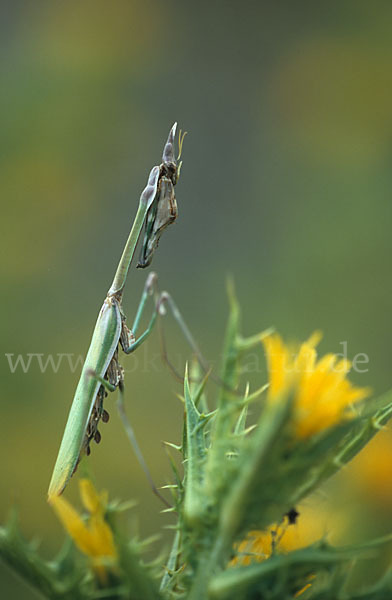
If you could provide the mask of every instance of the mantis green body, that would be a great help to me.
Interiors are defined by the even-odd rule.
[[[149,274],[131,333],[125,323],[125,316],[122,309],[122,296],[128,272],[143,225],[146,221],[146,232],[141,255],[145,257],[140,267],[149,265],[163,229],[174,220],[177,214],[173,188],[178,178],[178,170],[174,152],[174,140],[176,129],[175,123],[169,134],[164,150],[161,165],[153,167],[150,173],[147,185],[141,195],[136,216],[113,281],[98,316],[92,338],[72,404],[52,476],[48,492],[49,498],[62,493],[75,470],[83,454],[90,454],[90,441],[100,442],[98,427],[100,420],[106,422],[109,416],[103,407],[103,401],[106,394],[105,388],[113,391],[117,386],[122,393],[123,370],[118,361],[118,349],[120,345],[125,353],[133,352],[143,341],[152,328],[157,314],[157,309],[153,314],[149,325],[145,332],[135,341],[135,336],[146,299],[151,294],[156,278],[155,274]],[[175,212],[164,209],[168,205],[175,206]],[[131,439],[134,435],[128,424],[128,434]],[[144,464],[139,452],[136,448],[139,460]],[[155,225],[156,215],[159,215],[159,222]]]

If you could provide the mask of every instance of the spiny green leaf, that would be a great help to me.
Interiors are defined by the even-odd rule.
[[[127,540],[122,535],[116,534],[116,545],[118,549],[118,561],[123,575],[121,580],[125,583],[127,590],[126,600],[139,600],[143,597],[143,600],[160,600],[161,596],[159,592],[157,580],[158,574],[158,570],[152,565],[145,564],[142,558],[143,551],[145,550],[144,544],[135,540]]]
[[[186,450],[185,475],[186,487],[184,505],[184,517],[187,522],[193,523],[201,517],[202,511],[202,506],[201,487],[203,479],[203,467],[206,456],[206,448],[204,428],[208,421],[208,417],[200,414],[196,406],[189,387],[188,373],[186,370],[184,384],[184,392],[186,412]]]
[[[366,407],[365,414],[341,424],[336,427],[326,431],[323,436],[316,440],[307,448],[303,445],[303,461],[308,461],[308,476],[304,486],[297,498],[293,498],[294,503],[317,487],[355,457],[376,434],[389,419],[392,413],[392,391],[375,400],[372,405],[374,410],[373,415],[369,406]]]
[[[161,582],[160,589],[161,591],[166,590],[172,590],[176,586],[177,580],[177,576],[180,571],[177,568],[177,563],[180,556],[180,551],[181,533],[178,529],[175,534],[173,543],[169,557],[165,568],[165,572]]]
[[[247,440],[238,458],[234,463],[233,471],[230,475],[230,485],[221,502],[220,519],[220,533],[224,539],[234,539],[239,532],[243,532],[252,527],[260,517],[255,518],[255,514],[263,516],[266,525],[273,520],[269,512],[270,508],[266,499],[271,500],[271,491],[266,484],[266,472],[271,461],[273,465],[273,456],[280,453],[284,436],[284,429],[290,415],[292,402],[291,398],[282,399],[282,401],[268,407],[263,412],[263,416],[257,428]],[[272,505],[274,509],[278,503],[273,500]],[[276,474],[276,464],[272,467]],[[264,494],[260,497],[260,491]]]
[[[234,431],[235,435],[240,435],[244,433],[246,425],[246,421],[248,412],[248,405],[246,404],[242,409],[242,410],[235,426],[235,427]]]
[[[194,402],[197,408],[201,410],[201,412],[208,413],[209,411],[205,390],[206,384],[210,376],[211,370],[205,373],[203,377],[201,375],[201,369],[198,360],[193,360],[191,364],[190,375],[190,388]]]
[[[227,289],[230,307],[230,313],[226,331],[223,354],[223,361],[221,377],[223,384],[220,395],[219,404],[221,407],[225,400],[225,389],[235,390],[238,383],[238,374],[239,365],[238,363],[239,353],[237,345],[237,340],[239,336],[240,316],[240,309],[235,294],[233,281],[229,280],[227,284]]]
[[[33,545],[23,539],[19,531],[17,514],[14,510],[5,528],[0,528],[0,557],[3,561],[7,565],[19,575],[30,585],[45,597],[51,600],[82,600],[88,597],[90,586],[88,580],[88,573],[77,560],[76,556],[69,547],[64,548],[55,561],[48,562],[40,557]],[[89,579],[91,585],[92,577]]]

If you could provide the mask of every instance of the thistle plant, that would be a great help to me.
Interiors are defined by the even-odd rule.
[[[379,600],[392,597],[392,569],[364,588],[356,589],[352,577],[356,563],[373,557],[376,551],[392,542],[392,534],[355,545],[333,545],[323,536],[311,543],[297,539],[297,527],[307,518],[299,504],[354,458],[385,425],[392,415],[392,391],[376,399],[369,388],[355,387],[349,380],[350,362],[331,353],[318,358],[316,349],[321,335],[316,332],[301,344],[287,344],[279,334],[270,329],[245,337],[241,330],[240,310],[232,285],[229,285],[229,313],[219,374],[211,374],[172,300],[166,293],[158,297],[151,324],[163,316],[162,305],[168,302],[196,352],[185,369],[182,398],[184,410],[182,439],[167,442],[173,480],[164,487],[171,493],[170,506],[163,511],[162,521],[172,512],[176,517],[171,548],[151,561],[145,560],[145,552],[152,542],[128,536],[124,522],[133,502],[114,501],[107,492],[98,492],[88,478],[79,479],[82,510],[73,507],[61,493],[93,438],[97,441],[97,422],[104,419],[103,400],[106,386],[122,389],[122,370],[118,363],[118,344],[131,350],[137,343],[126,326],[121,306],[122,290],[138,236],[132,232],[121,268],[121,289],[110,290],[104,304],[105,310],[116,310],[116,334],[110,344],[112,354],[99,373],[86,364],[83,371],[89,379],[89,396],[85,394],[87,422],[79,427],[79,442],[74,443],[70,426],[60,451],[61,460],[52,480],[48,510],[54,510],[67,532],[63,548],[53,560],[44,560],[35,544],[26,541],[20,532],[15,512],[0,532],[0,554],[4,562],[30,584],[42,597],[54,600],[88,600],[109,598],[119,600],[237,600],[311,598],[317,600]],[[162,231],[177,215],[173,187],[179,176],[173,153],[174,126],[171,130],[161,166],[153,168],[138,214],[138,235],[147,214],[142,266],[149,263]],[[268,377],[251,390],[244,369],[249,352],[264,349]],[[136,321],[148,297],[153,295],[153,279],[149,276]],[[94,403],[93,421],[87,410],[89,397]],[[134,442],[134,435],[122,411],[127,432]]]
[[[62,496],[52,499],[51,504],[68,533],[63,550],[50,563],[41,558],[36,547],[22,539],[15,514],[1,531],[0,544],[2,559],[48,599],[69,599],[117,598],[133,600],[291,598],[388,598],[392,592],[392,570],[366,590],[347,592],[351,572],[356,561],[371,556],[375,549],[392,541],[392,535],[356,546],[333,546],[324,539],[296,550],[295,529],[302,516],[296,509],[301,501],[353,458],[386,423],[392,412],[392,393],[373,400],[370,390],[353,386],[347,378],[349,363],[332,354],[316,359],[317,333],[296,348],[287,346],[278,334],[269,331],[243,338],[240,329],[240,311],[232,291],[217,397],[212,405],[206,393],[213,389],[196,360],[185,370],[183,395],[184,411],[183,437],[180,443],[169,443],[171,452],[180,454],[182,467],[172,458],[173,482],[168,486],[172,495],[172,509],[177,516],[172,547],[169,553],[148,564],[142,557],[149,543],[127,538],[123,533],[126,504],[109,501],[106,493],[98,494],[89,480],[79,480],[82,503],[87,514],[81,514]],[[257,391],[251,391],[244,380],[242,367],[249,351],[259,345],[265,348],[269,377]],[[258,420],[248,425],[249,407],[258,407]]]

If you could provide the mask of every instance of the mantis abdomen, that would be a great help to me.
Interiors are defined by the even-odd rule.
[[[72,404],[48,492],[49,496],[61,494],[79,462],[81,455],[89,447],[83,443],[88,440],[88,425],[101,384],[95,377],[91,377],[91,373],[95,373],[100,377],[104,377],[118,345],[122,327],[122,319],[117,299],[113,297],[105,298],[105,300],[97,319],[92,338]]]

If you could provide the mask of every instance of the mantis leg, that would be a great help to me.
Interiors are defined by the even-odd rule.
[[[134,352],[139,347],[152,331],[158,314],[156,310],[152,314],[149,325],[143,333],[135,340],[135,336],[140,325],[140,321],[142,317],[148,298],[152,295],[156,296],[156,289],[157,277],[156,273],[152,272],[149,275],[146,281],[131,330],[129,330],[123,322],[123,329],[120,340],[123,351],[127,354]]]
[[[156,295],[157,287],[157,280],[158,278],[156,272],[151,272],[147,278],[135,317],[133,323],[132,328],[132,332],[135,336],[139,327],[141,318],[147,301],[150,296],[154,294]]]
[[[167,306],[181,330],[192,351],[196,357],[201,368],[206,375],[216,384],[224,388],[235,395],[242,394],[232,389],[218,376],[213,373],[211,367],[208,362],[204,357],[197,343],[185,321],[177,305],[170,294],[165,291],[158,294],[156,290],[157,276],[153,273],[149,276],[153,279],[147,281],[134,323],[137,329],[148,295],[152,295],[154,288],[155,308],[152,314],[149,325],[143,333],[136,339],[129,339],[129,344],[122,348],[126,354],[132,353],[148,336],[151,332],[154,326],[158,316],[165,316]],[[248,350],[258,345],[263,338],[271,333],[272,329],[268,329],[248,338],[240,338],[238,342],[243,350]],[[165,337],[162,328],[160,328],[160,339],[162,351],[162,357],[174,376],[180,381],[183,381],[183,377],[178,373],[173,365],[170,361],[166,347]]]
[[[206,375],[218,385],[223,387],[236,396],[238,393],[225,384],[219,376],[214,375],[208,362],[204,357],[197,343],[185,321],[177,305],[170,294],[165,291],[159,294],[157,291],[157,274],[151,273],[147,279],[142,296],[133,325],[132,333],[135,334],[140,324],[141,319],[148,297],[154,295],[155,306],[148,325],[144,332],[135,340],[134,336],[125,328],[128,333],[121,336],[121,344],[125,353],[130,354],[139,347],[152,331],[157,320],[158,316],[164,316],[168,307],[198,361],[200,366]],[[269,334],[272,330],[268,329],[248,338],[240,338],[238,342],[243,350],[248,350],[259,344],[262,338]],[[178,373],[170,361],[166,348],[166,344],[163,331],[160,327],[160,332],[162,355],[164,361],[178,380],[183,381],[183,377]]]
[[[147,279],[132,327],[132,337],[123,335],[121,339],[122,346],[125,353],[129,354],[136,350],[146,339],[153,329],[158,316],[165,316],[165,305],[168,306],[174,318],[178,324],[192,350],[198,358],[203,369],[207,372],[209,368],[207,363],[203,357],[199,348],[171,295],[165,291],[157,295],[157,274],[151,273]],[[148,325],[144,332],[136,339],[134,339],[140,324],[140,321],[148,299],[150,295],[154,295],[155,301],[155,306]]]
[[[138,461],[144,472],[154,494],[169,508],[171,508],[171,506],[158,490],[154,482],[139,446],[133,429],[126,413],[124,399],[124,385],[122,381],[119,382],[119,393],[117,403],[118,411],[128,438],[132,445],[133,449]]]
[[[169,293],[165,291],[160,294],[157,304],[157,310],[160,315],[165,315],[165,304],[169,308],[175,320],[179,326],[187,342],[198,360],[200,365],[205,373],[210,373],[211,369],[200,350],[197,343],[194,338],[182,315],[172,297]],[[163,358],[173,373],[178,379],[183,380],[183,378],[178,374],[168,358],[163,330],[160,331],[161,337],[161,342]]]
[[[121,379],[118,384],[119,394],[117,404],[118,411],[128,438],[133,446],[133,449],[138,461],[144,472],[154,494],[169,508],[171,508],[171,506],[158,490],[154,482],[136,438],[134,431],[129,421],[125,410],[124,397],[124,385]],[[117,387],[98,375],[92,370],[87,373],[88,375],[100,382],[107,391],[114,392],[117,388]]]

